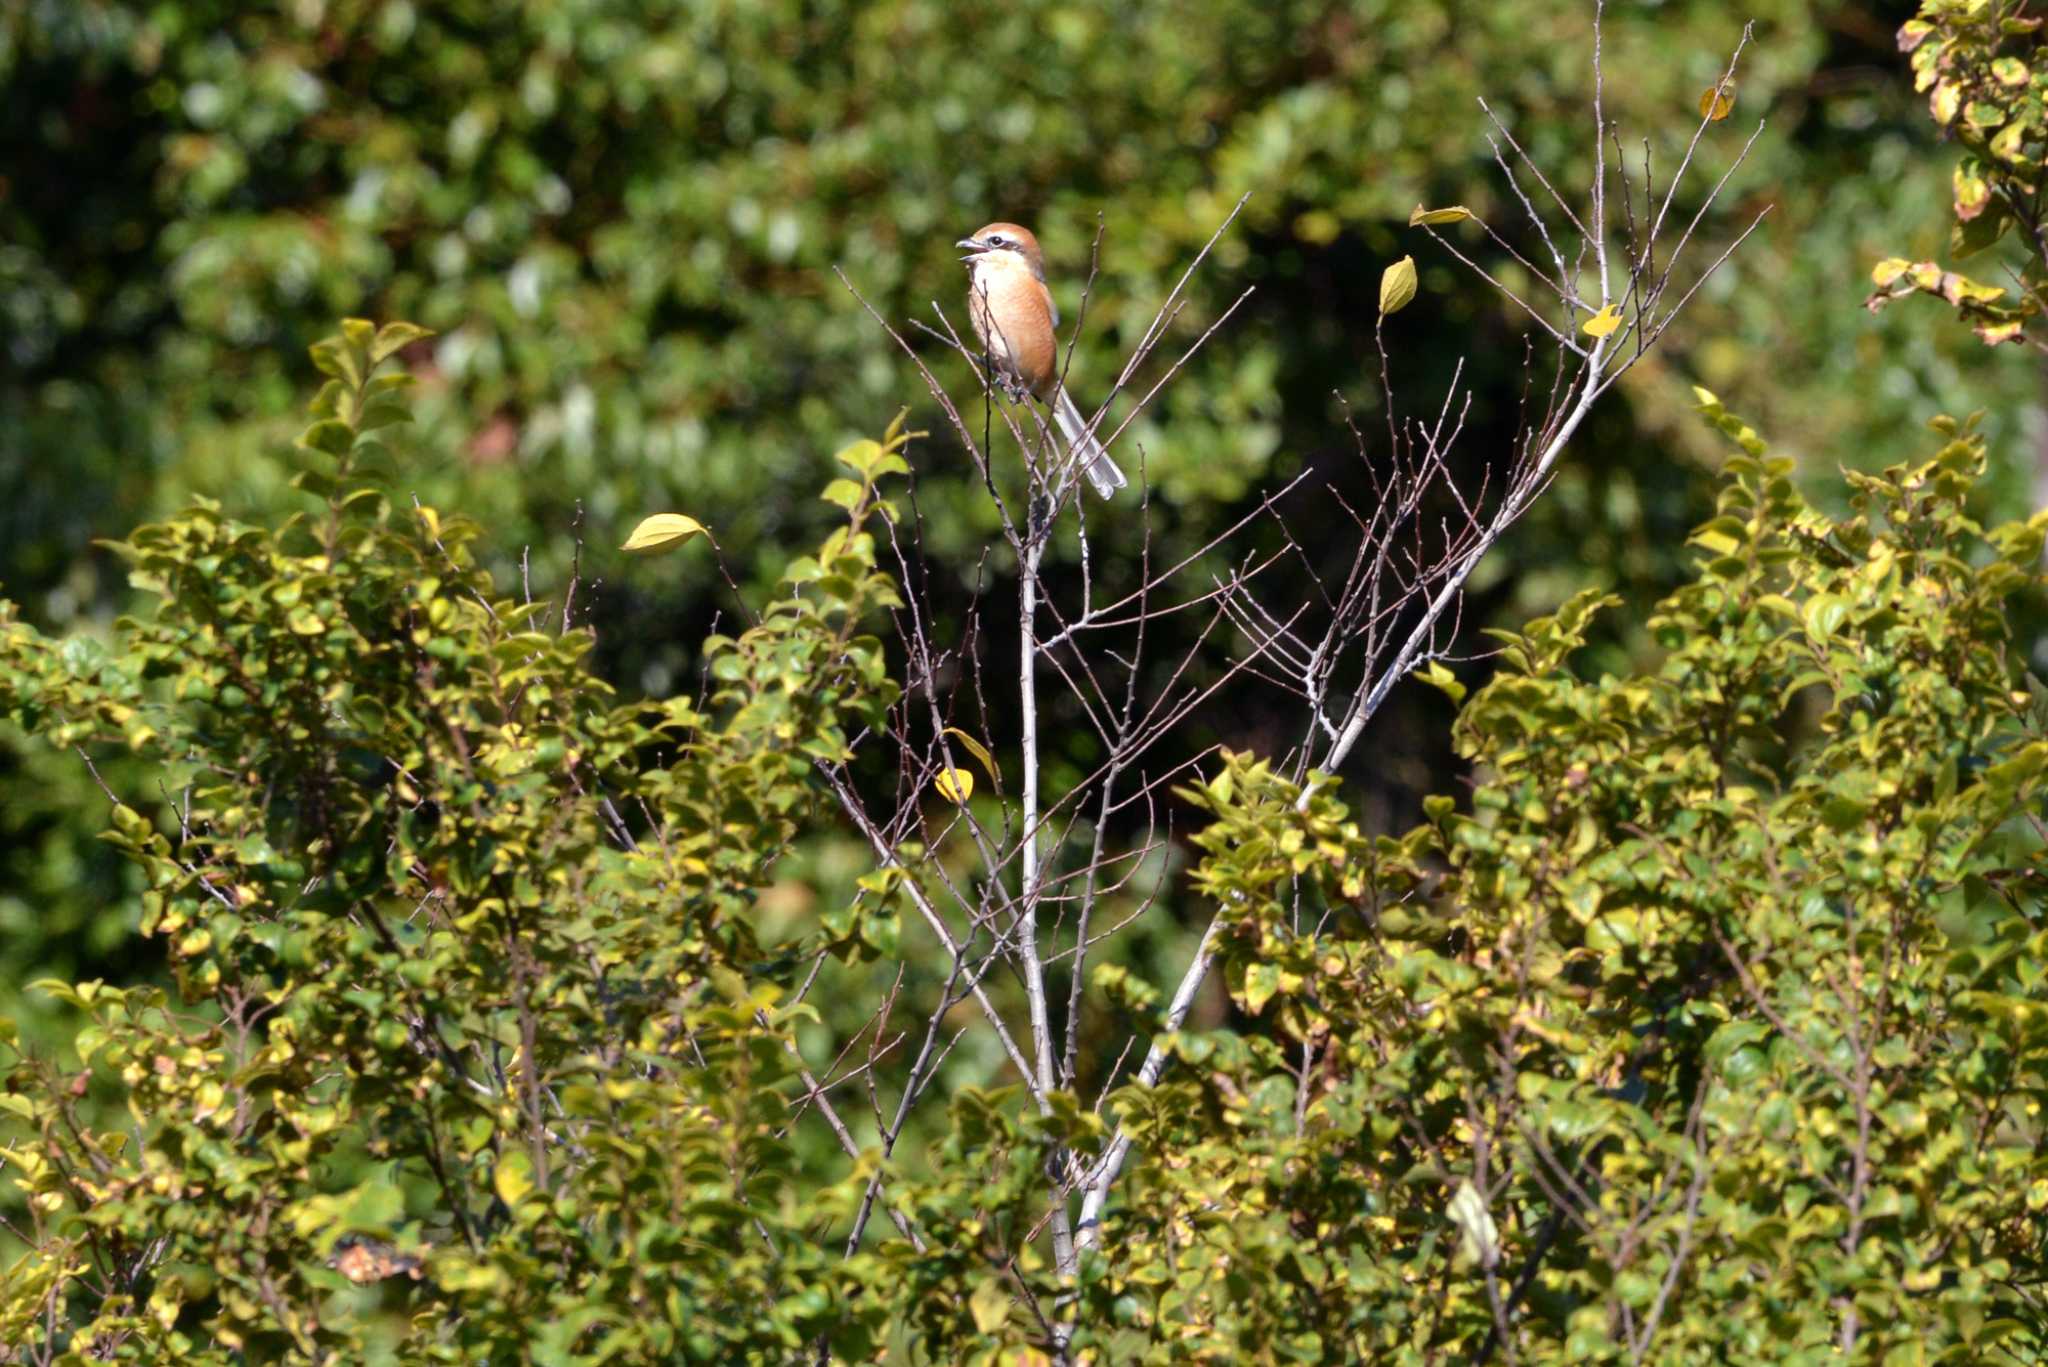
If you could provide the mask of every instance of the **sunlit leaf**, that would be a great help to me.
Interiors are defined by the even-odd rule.
[[[1461,1254],[1482,1266],[1492,1266],[1498,1256],[1498,1230],[1483,1198],[1468,1179],[1460,1183],[1446,1210],[1446,1214],[1459,1231]]]
[[[650,552],[666,549],[683,543],[697,535],[705,533],[705,527],[695,519],[683,514],[665,513],[650,516],[639,523],[621,549],[633,552]]]
[[[1461,204],[1430,210],[1418,204],[1411,214],[1408,226],[1435,226],[1455,223],[1472,217],[1471,212]]]
[[[882,445],[871,439],[862,439],[850,444],[836,453],[835,460],[864,475],[871,473],[875,464],[885,453]]]
[[[1246,968],[1242,992],[1245,1009],[1253,1014],[1258,1014],[1280,987],[1280,970],[1276,965],[1269,963],[1254,963]]]
[[[942,797],[956,804],[964,804],[971,797],[974,790],[974,780],[971,772],[955,767],[949,767],[942,770],[934,779],[933,788]]]
[[[1845,619],[1849,605],[1846,599],[1834,594],[1821,594],[1810,599],[1804,608],[1803,617],[1808,635],[1816,645],[1825,643]]]
[[[1416,267],[1412,256],[1405,256],[1383,272],[1379,293],[1379,311],[1383,318],[1401,310],[1415,297],[1417,287]]]
[[[1432,660],[1426,667],[1416,671],[1414,677],[1419,681],[1436,688],[1446,694],[1454,704],[1461,703],[1467,694],[1467,689],[1441,661]]]
[[[1732,111],[1735,103],[1735,83],[1732,77],[1704,90],[1698,100],[1698,112],[1701,118],[1715,122],[1726,119]]]
[[[516,1149],[508,1149],[498,1161],[493,1176],[493,1187],[500,1200],[508,1206],[515,1207],[534,1190],[531,1162],[524,1152]]]
[[[1609,303],[1582,325],[1582,331],[1587,335],[1597,339],[1605,338],[1615,332],[1624,320],[1619,305]]]

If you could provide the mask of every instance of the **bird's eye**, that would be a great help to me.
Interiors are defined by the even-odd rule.
[[[999,248],[1008,245],[1008,239],[1003,235],[998,233],[989,235],[986,240],[990,246]]]

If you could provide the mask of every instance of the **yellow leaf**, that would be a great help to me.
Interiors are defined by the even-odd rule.
[[[498,1164],[493,1176],[493,1183],[497,1196],[509,1207],[517,1207],[523,1198],[534,1190],[531,1164],[526,1154],[515,1149],[505,1153]]]
[[[958,739],[973,757],[977,759],[993,782],[1000,783],[1000,776],[997,767],[989,751],[975,738],[957,727],[947,727],[945,733]]]
[[[1597,339],[1605,338],[1615,332],[1622,322],[1622,315],[1618,305],[1609,304],[1582,325],[1582,332]]]
[[[1408,226],[1436,226],[1462,221],[1472,216],[1469,210],[1460,204],[1437,209],[1428,209],[1418,204],[1411,214]]]
[[[694,518],[674,513],[664,513],[650,516],[639,523],[622,547],[625,551],[642,552],[662,550],[683,543],[693,536],[705,533],[707,529]]]
[[[970,1296],[969,1308],[977,1330],[983,1334],[992,1334],[1007,1322],[1013,1302],[1009,1292],[1000,1280],[991,1278],[982,1282]]]
[[[973,795],[974,781],[971,772],[959,768],[949,767],[941,771],[934,780],[933,787],[940,796],[957,804],[963,804]]]
[[[1735,81],[1731,78],[1705,90],[1698,100],[1698,111],[1701,118],[1714,122],[1726,119],[1733,110],[1735,98]]]
[[[1954,80],[1944,79],[1936,84],[1930,98],[1930,110],[1937,123],[1946,126],[1955,119],[1961,100],[1961,89]]]
[[[1391,315],[1407,305],[1415,297],[1417,286],[1416,268],[1412,256],[1404,256],[1401,260],[1386,268],[1382,277],[1379,294],[1379,310],[1382,317]]]

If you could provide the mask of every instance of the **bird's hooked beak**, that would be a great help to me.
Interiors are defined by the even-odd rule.
[[[979,238],[969,237],[957,241],[955,245],[960,248],[965,249],[966,253],[959,259],[963,261],[971,261],[977,256],[990,250],[990,246]]]

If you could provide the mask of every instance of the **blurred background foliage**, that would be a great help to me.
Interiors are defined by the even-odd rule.
[[[1400,401],[1433,408],[1460,356],[1476,395],[1465,458],[1501,456],[1527,379],[1521,326],[1498,296],[1405,227],[1414,205],[1459,202],[1505,224],[1514,203],[1491,161],[1482,96],[1542,163],[1570,175],[1588,164],[1590,6],[1574,0],[1205,0],[1195,3],[716,0],[20,0],[0,10],[0,590],[41,628],[93,635],[127,604],[123,568],[93,543],[204,495],[257,520],[295,505],[288,448],[312,382],[305,348],[341,315],[414,318],[440,334],[409,357],[424,386],[406,485],[424,502],[478,518],[499,581],[558,596],[579,564],[601,672],[631,694],[692,688],[698,639],[737,606],[704,547],[630,569],[611,551],[642,512],[680,507],[712,526],[735,580],[754,589],[825,524],[829,453],[906,404],[934,437],[913,451],[925,563],[943,641],[1005,565],[987,563],[995,514],[910,366],[832,274],[836,266],[893,322],[961,308],[954,238],[998,216],[1038,228],[1070,324],[1103,234],[1072,373],[1083,406],[1098,401],[1175,280],[1241,194],[1250,204],[1201,275],[1172,337],[1186,346],[1249,284],[1258,293],[1126,436],[1155,487],[1155,554],[1200,545],[1297,471],[1314,475],[1285,511],[1309,548],[1333,541],[1340,512],[1317,488],[1365,489],[1343,408],[1378,430],[1370,322],[1380,268],[1411,249],[1422,266],[1422,298],[1388,328]],[[1691,413],[1690,383],[1711,386],[1802,461],[1817,499],[1838,502],[1836,466],[1907,459],[1932,412],[1989,408],[1995,517],[2031,504],[2042,442],[2038,361],[1901,306],[1874,318],[1859,307],[1873,260],[1938,255],[1947,235],[1949,165],[1893,40],[1911,4],[1635,0],[1607,5],[1607,103],[1631,149],[1648,136],[1668,169],[1747,20],[1756,21],[1731,119],[1711,129],[1677,211],[1693,209],[1760,117],[1769,124],[1694,248],[1703,261],[1764,206],[1766,223],[1574,448],[1553,492],[1477,576],[1465,624],[1516,623],[1591,585],[1645,606],[1683,577],[1683,533],[1711,510],[1716,448]],[[82,764],[0,737],[0,985],[48,972],[144,972],[134,887],[92,841],[106,802]],[[1376,826],[1405,825],[1420,794],[1456,784],[1441,702],[1412,689],[1380,716],[1373,769],[1348,776]],[[1200,717],[1186,740],[1272,750],[1293,738],[1294,709]],[[798,916],[845,858],[801,850],[772,916]],[[1096,544],[1135,551],[1137,503],[1090,510]],[[974,391],[966,366],[919,342],[963,403]],[[1594,667],[1649,648],[1624,634],[1594,643]],[[150,779],[109,766],[106,784],[141,801]]]

